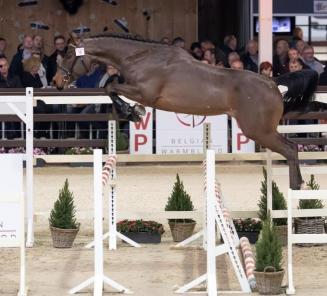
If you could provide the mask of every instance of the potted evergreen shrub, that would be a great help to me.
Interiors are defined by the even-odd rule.
[[[324,217],[302,217],[300,218],[294,218],[295,233],[302,234],[306,233],[309,234],[319,234],[324,233]],[[316,199],[312,199],[310,200],[299,200],[299,209],[320,209],[324,207],[323,201]],[[308,189],[313,190],[319,190],[320,186],[315,180],[314,175],[310,175],[310,181],[306,183]],[[302,244],[300,245],[307,246],[311,244]]]
[[[161,236],[164,232],[163,225],[154,221],[136,220],[122,220],[117,223],[117,231],[118,231],[127,237],[138,243],[161,243]]]
[[[120,131],[119,126],[119,122],[117,122],[116,125],[116,148],[117,152],[123,153],[126,152],[127,154],[128,150],[129,144],[128,142],[128,139],[126,135]]]
[[[75,216],[76,212],[74,201],[73,193],[69,190],[69,186],[68,179],[66,179],[63,188],[59,192],[59,196],[54,205],[53,209],[51,211],[49,221],[51,234],[53,242],[53,246],[56,248],[71,248],[74,241],[79,230],[80,224],[76,220]]]
[[[193,211],[194,207],[189,194],[188,194],[184,188],[183,182],[180,179],[178,173],[176,176],[176,180],[174,184],[172,192],[168,199],[165,209],[165,211]],[[179,242],[184,240],[192,235],[195,227],[196,222],[191,219],[170,219],[168,220],[174,243],[175,242]]]
[[[263,166],[263,171],[264,179],[261,183],[261,193],[260,200],[258,204],[259,209],[258,216],[262,222],[267,219],[267,173],[265,168]],[[287,204],[283,194],[279,189],[275,181],[272,181],[272,204],[273,210],[287,210]],[[274,225],[275,223],[277,233],[281,241],[283,246],[287,245],[287,218],[279,218],[277,219],[273,219]]]
[[[263,226],[260,235],[260,237],[256,244],[256,268],[254,272],[256,280],[257,288],[259,293],[265,295],[275,295],[281,293],[281,289],[282,281],[284,276],[285,270],[282,269],[282,246],[277,234],[275,225],[271,221],[270,217],[266,217],[268,218],[263,222]]]

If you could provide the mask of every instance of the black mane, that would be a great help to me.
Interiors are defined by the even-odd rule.
[[[91,38],[89,39],[98,38],[116,38],[128,40],[137,41],[147,43],[149,43],[161,45],[166,45],[166,44],[159,41],[152,40],[150,39],[146,39],[139,35],[130,34],[118,33],[101,33],[103,34],[94,35],[87,38]]]

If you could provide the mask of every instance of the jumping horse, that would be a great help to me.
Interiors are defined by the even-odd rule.
[[[66,54],[63,60],[58,62],[58,69],[53,81],[59,90],[65,88],[73,81],[80,76],[88,72],[89,65],[95,61],[115,66],[125,78],[125,84],[111,84],[106,89],[107,93],[115,92],[143,105],[167,111],[197,115],[213,115],[228,114],[236,119],[245,136],[253,140],[262,146],[282,155],[287,159],[290,172],[290,187],[298,190],[303,182],[299,166],[297,145],[284,137],[277,132],[277,127],[284,113],[293,110],[303,110],[312,99],[317,83],[318,77],[316,72],[310,70],[291,73],[279,79],[288,89],[282,97],[275,81],[252,72],[219,68],[199,62],[183,49],[128,35],[115,34],[111,33],[87,38],[80,40],[72,38]]]

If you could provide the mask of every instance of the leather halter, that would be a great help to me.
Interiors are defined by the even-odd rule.
[[[57,67],[61,69],[65,73],[63,77],[63,81],[66,82],[68,82],[70,79],[72,75],[73,70],[78,60],[80,59],[81,63],[88,74],[89,70],[86,65],[84,61],[83,56],[76,56],[76,54],[75,53],[75,57],[71,65],[70,69],[68,69],[65,67],[61,65],[57,65]]]

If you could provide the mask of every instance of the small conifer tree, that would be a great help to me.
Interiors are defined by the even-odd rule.
[[[260,237],[256,244],[256,271],[260,272],[264,271],[265,267],[272,266],[278,271],[282,271],[282,246],[277,234],[275,226],[271,222],[271,218],[268,216],[266,220],[263,222],[263,226],[260,235]]]
[[[69,190],[69,186],[68,179],[66,179],[63,188],[59,192],[59,196],[55,203],[53,208],[51,211],[49,220],[50,226],[63,229],[76,229],[80,226],[76,221],[75,215],[76,211],[73,198],[73,193]]]
[[[165,211],[193,211],[194,207],[189,194],[188,194],[184,188],[184,185],[180,178],[178,174],[176,176],[176,180],[174,184],[172,192],[168,199],[165,209]],[[193,220],[187,219],[169,219],[169,222],[193,222]]]
[[[258,204],[259,209],[258,214],[259,218],[263,221],[267,219],[267,173],[265,168],[263,166],[263,171],[264,179],[261,183],[261,190],[260,188],[261,193],[260,200]],[[273,210],[286,210],[287,208],[286,200],[285,199],[282,192],[279,189],[275,181],[273,181],[272,184],[272,196]],[[280,219],[273,219],[276,226],[277,225],[286,225],[287,223],[287,219],[282,218]]]
[[[116,150],[119,151],[125,150],[128,149],[129,143],[128,145],[127,137],[123,134],[119,128],[119,124],[120,123],[116,122],[116,127],[117,125],[116,132]]]
[[[308,200],[300,200],[299,203],[299,208],[302,209],[319,209],[324,207],[323,203],[321,200],[315,199],[312,199]],[[311,175],[310,178],[310,182],[309,180],[306,184],[310,190],[319,190],[320,186],[319,185],[315,180],[314,175]]]

